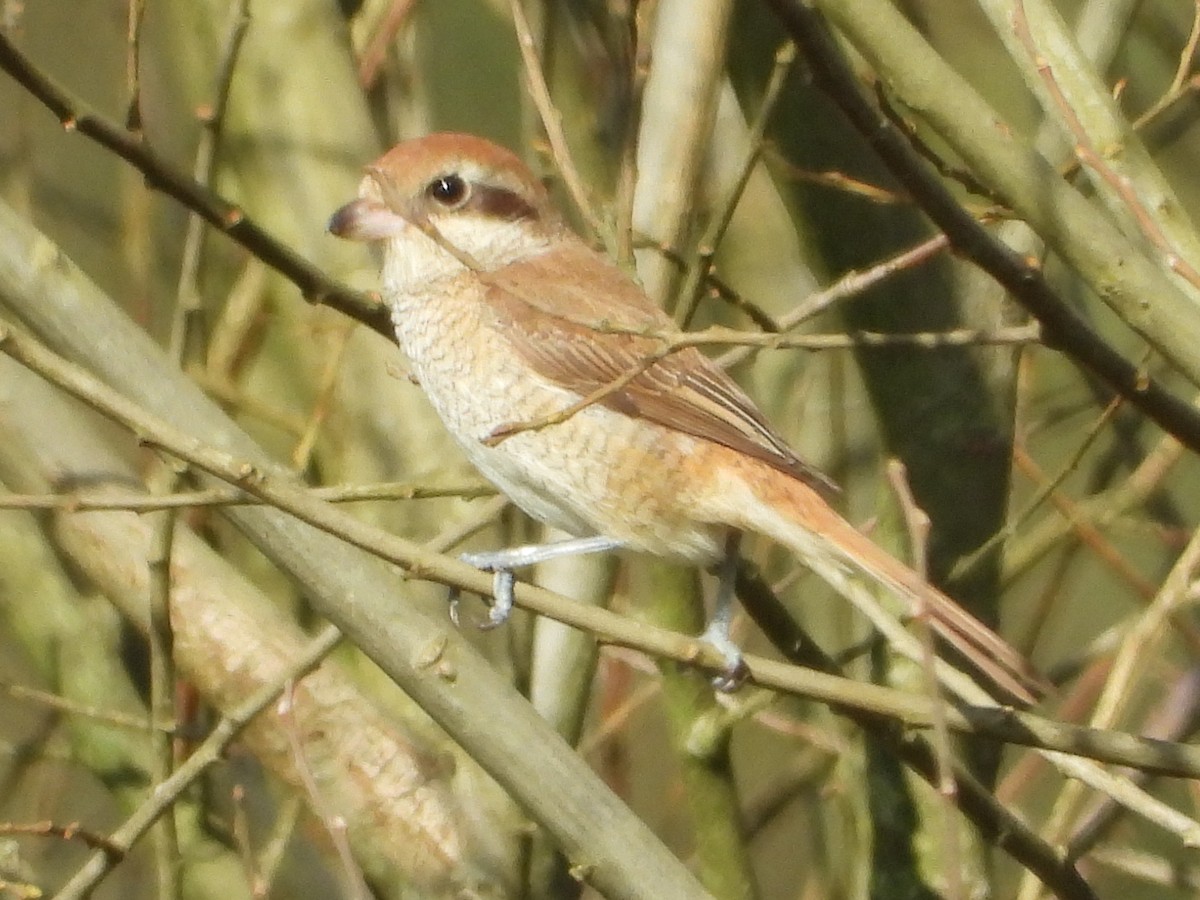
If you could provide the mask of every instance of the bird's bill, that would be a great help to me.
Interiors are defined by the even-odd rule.
[[[328,223],[328,231],[339,238],[364,242],[378,241],[397,236],[408,226],[405,219],[394,212],[377,199],[367,198],[360,198],[344,205],[333,214]]]

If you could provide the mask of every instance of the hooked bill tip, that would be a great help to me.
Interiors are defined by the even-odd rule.
[[[329,232],[338,237],[346,239],[366,242],[383,240],[401,234],[406,226],[404,218],[394,212],[385,205],[374,199],[360,198],[344,205],[331,216],[327,228]]]
[[[360,202],[356,200],[346,204],[333,213],[328,222],[327,227],[328,232],[338,237],[351,237],[358,215],[358,206]]]

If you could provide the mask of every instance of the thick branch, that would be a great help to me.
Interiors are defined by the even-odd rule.
[[[338,283],[297,253],[274,238],[240,209],[161,158],[145,143],[140,134],[129,131],[89,109],[37,68],[16,47],[4,32],[0,30],[0,67],[56,116],[67,131],[77,131],[112,151],[141,172],[149,186],[175,199],[295,284],[307,300],[332,307],[393,340],[394,332],[387,309],[374,298]]]
[[[1138,331],[1194,383],[1200,386],[1200,323],[1192,305],[1154,264],[1135,249],[1040,157],[1017,147],[1015,138],[1006,138],[987,106],[922,41],[891,5],[855,1],[830,5],[829,12],[904,98],[930,117],[936,101],[912,97],[907,89],[916,82],[955,92],[953,102],[946,101],[954,115],[967,118],[953,134],[943,134],[984,180],[995,188],[1134,330]],[[798,0],[767,0],[804,54],[817,85],[830,95],[927,215],[946,233],[956,251],[995,278],[1042,324],[1044,341],[1102,379],[1109,387],[1194,451],[1200,451],[1200,413],[1113,349],[1052,290],[1040,270],[993,238],[965,209],[905,139],[865,95],[820,14]],[[966,147],[959,138],[965,133],[974,134],[979,141]],[[872,40],[882,28],[889,37]],[[917,73],[915,54],[925,69]]]

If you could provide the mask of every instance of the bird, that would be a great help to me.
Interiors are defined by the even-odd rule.
[[[501,623],[513,605],[513,570],[564,554],[623,549],[719,569],[718,610],[704,636],[721,650],[728,663],[724,685],[734,684],[741,654],[728,636],[738,537],[745,532],[765,534],[852,602],[864,591],[884,590],[918,613],[1009,699],[1032,703],[1041,680],[1019,652],[910,568],[887,553],[838,513],[831,502],[836,486],[791,449],[743,389],[709,357],[694,347],[669,341],[677,326],[629,274],[573,232],[543,185],[515,153],[479,136],[441,132],[400,142],[367,168],[356,197],[332,214],[328,227],[335,236],[381,247],[380,291],[414,378],[471,464],[528,515],[573,536],[570,540],[463,556],[496,576],[490,625]]]

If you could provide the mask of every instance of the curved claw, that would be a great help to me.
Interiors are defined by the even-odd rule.
[[[500,569],[494,572],[493,587],[493,593],[494,601],[489,610],[487,619],[479,624],[480,630],[489,630],[504,624],[510,616],[515,602],[514,593],[515,576],[511,569]]]
[[[740,649],[729,636],[727,628],[721,621],[714,620],[699,638],[718,651],[725,661],[724,671],[712,677],[712,684],[715,690],[725,693],[731,693],[739,689],[746,680],[750,673]]]
[[[574,555],[610,551],[624,546],[620,541],[600,536],[591,536],[544,544],[528,545],[487,552],[470,552],[459,555],[461,560],[483,571],[494,573],[493,591],[494,601],[487,618],[479,627],[483,629],[495,628],[508,620],[514,605],[515,569],[531,566],[554,559]],[[457,610],[458,592],[452,590],[450,611],[452,620],[458,625]]]
[[[722,693],[733,693],[740,689],[749,677],[750,672],[744,661],[739,658],[736,663],[731,665],[721,673],[712,677],[711,682],[714,689]]]
[[[514,592],[515,576],[512,569],[497,564],[495,554],[483,553],[463,553],[459,558],[483,571],[493,573],[493,602],[489,610],[487,618],[477,626],[482,630],[489,630],[504,624],[510,616],[515,602]],[[448,598],[450,620],[456,627],[460,626],[460,617],[459,613],[461,589],[451,587]]]

